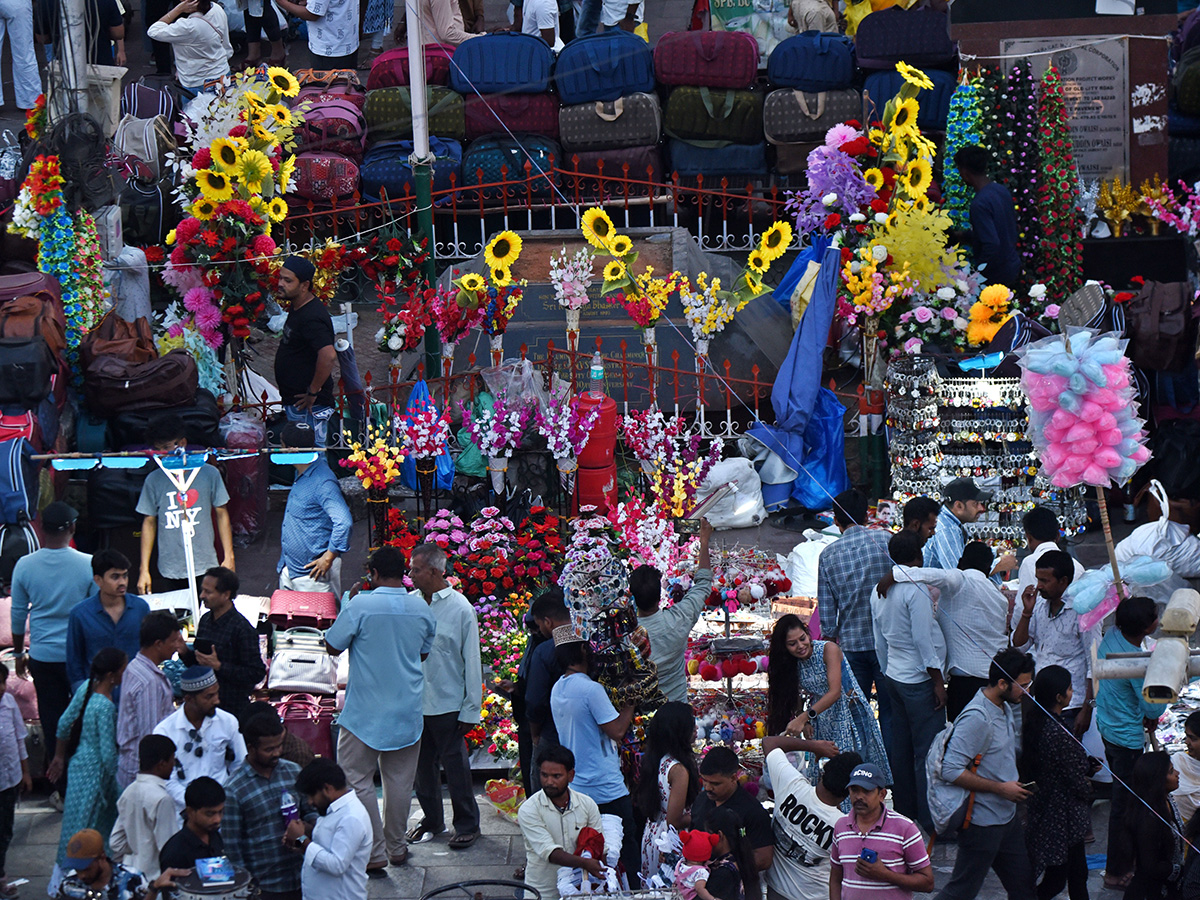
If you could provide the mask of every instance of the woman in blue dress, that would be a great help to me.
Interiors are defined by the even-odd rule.
[[[788,731],[816,740],[832,741],[842,751],[855,750],[867,761],[879,767],[890,785],[892,779],[886,751],[875,716],[840,648],[833,642],[813,641],[806,626],[798,616],[789,613],[780,618],[773,629],[769,650],[768,685],[768,734],[778,734]],[[807,774],[814,784],[819,776],[819,760],[813,757]]]
[[[93,659],[88,682],[77,689],[67,710],[59,721],[57,734],[58,748],[47,773],[52,782],[58,779],[65,764],[68,778],[56,865],[62,867],[66,859],[67,844],[73,835],[84,829],[94,829],[107,839],[115,822],[119,792],[117,782],[116,707],[112,701],[113,690],[120,682],[127,663],[127,655],[118,648],[108,647],[99,651]]]

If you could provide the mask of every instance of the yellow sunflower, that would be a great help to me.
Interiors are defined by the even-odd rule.
[[[282,96],[290,98],[298,94],[300,86],[296,78],[286,69],[279,67],[270,67],[267,71],[267,77],[273,88],[279,92]]]
[[[500,268],[509,269],[517,261],[522,249],[522,239],[512,231],[502,231],[486,246],[484,256],[485,263],[492,269]]]
[[[756,296],[762,293],[764,289],[762,280],[753,272],[747,272],[745,278],[747,286],[753,293]]]
[[[598,249],[609,251],[611,242],[615,235],[615,228],[611,220],[601,208],[591,208],[585,212],[582,219],[581,230],[590,245]]]
[[[793,234],[791,225],[787,222],[777,221],[763,234],[759,248],[768,262],[772,262],[784,254],[792,242]]]
[[[250,192],[257,193],[261,191],[263,181],[272,174],[273,168],[269,158],[259,150],[251,149],[242,154],[238,171],[241,180]]]
[[[920,196],[912,203],[912,209],[918,212],[923,213],[927,212],[933,207],[927,196]]]
[[[909,98],[899,102],[896,106],[890,126],[893,132],[900,135],[916,134],[916,124],[919,106],[915,99]]]
[[[282,105],[273,105],[267,108],[270,115],[279,126],[286,127],[292,125],[292,116],[290,110],[286,107]]]
[[[267,202],[263,200],[260,196],[252,196],[247,202],[253,212],[265,218],[269,218],[269,208]]]
[[[201,169],[196,174],[197,183],[204,197],[217,203],[230,199],[233,193],[233,188],[231,180],[227,174],[213,169]]]
[[[931,90],[935,87],[932,82],[924,72],[901,61],[897,63],[896,68],[899,73],[906,82],[921,89]]]
[[[253,131],[256,137],[271,147],[278,145],[278,138],[268,129],[261,124],[257,123],[253,125]]]
[[[221,170],[227,172],[235,172],[239,163],[241,150],[234,141],[228,138],[218,138],[211,144],[211,154],[214,165]]]
[[[486,283],[483,277],[476,273],[469,273],[460,279],[460,286],[463,290],[476,293],[486,288]]]
[[[247,108],[253,112],[261,108],[265,103],[262,97],[254,90],[247,90],[242,93],[247,105]]]
[[[769,267],[770,263],[761,248],[757,248],[749,254],[748,261],[748,267],[756,273],[761,274],[765,273]]]
[[[191,210],[193,216],[198,219],[204,221],[210,220],[215,213],[217,205],[214,201],[202,196],[193,203]]]
[[[613,255],[623,257],[632,251],[633,247],[631,239],[623,235],[618,235],[611,240],[610,248]]]
[[[885,183],[885,179],[881,170],[877,167],[873,167],[868,169],[863,173],[866,183],[877,192],[883,189]]]
[[[290,155],[282,161],[276,181],[277,189],[281,192],[286,193],[289,188],[292,176],[295,168],[296,160],[294,155]]]
[[[920,197],[924,196],[932,181],[931,167],[928,161],[921,157],[910,162],[905,173],[905,186],[911,197]]]
[[[281,222],[286,218],[288,211],[288,206],[285,200],[280,197],[274,197],[267,203],[268,215],[271,221],[276,223]]]
[[[627,272],[625,264],[619,260],[613,260],[606,265],[603,270],[603,277],[606,282],[613,282],[618,281],[626,277]]]
[[[491,278],[492,282],[498,287],[505,287],[512,283],[511,271],[506,266],[493,266],[490,270]]]

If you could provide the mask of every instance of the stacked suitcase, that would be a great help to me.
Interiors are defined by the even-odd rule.
[[[903,80],[894,66],[902,61],[923,70],[934,86],[933,90],[922,89],[917,98],[920,107],[917,124],[924,132],[945,132],[948,124],[950,101],[957,82],[958,48],[949,35],[949,12],[928,8],[908,10],[892,7],[872,14],[863,19],[855,37],[858,67],[869,72],[864,85],[864,104],[867,119],[877,119],[888,101],[898,92]]]
[[[763,130],[767,141],[776,147],[776,172],[786,175],[800,174],[805,170],[808,152],[815,146],[823,142],[827,131],[835,125],[860,118],[862,110],[862,96],[854,86],[856,72],[853,41],[841,35],[806,32],[787,39],[775,47],[768,61],[768,80],[775,89],[766,96],[763,113]]]
[[[361,170],[362,193],[369,202],[385,196],[395,199],[414,192],[414,183],[410,159],[414,149],[412,126],[412,95],[409,83],[409,56],[407,48],[400,47],[381,53],[373,62],[368,78],[363,112],[367,128],[367,147]],[[433,190],[447,190],[460,178],[463,141],[465,137],[465,109],[462,96],[448,86],[454,48],[447,45],[432,44],[424,46],[427,108],[431,151],[433,155]]]
[[[653,51],[657,81],[672,87],[663,118],[672,169],[683,178],[760,177],[767,175],[766,150],[762,129],[763,92],[755,89],[759,52],[757,42],[751,35],[740,32],[681,32],[664,34]]]
[[[366,123],[362,112],[366,95],[355,73],[348,72],[326,82],[304,85],[293,101],[293,108],[304,106],[305,122],[297,131],[296,169],[286,198],[290,207],[322,209],[350,203],[359,186],[360,171],[367,134]]]
[[[621,29],[576,39],[566,46],[557,59],[555,83],[562,106],[558,111],[559,133],[565,157],[558,167],[574,174],[569,188],[589,191],[598,184],[585,177],[599,173],[639,181],[661,181],[664,171],[658,146],[662,129],[662,111],[655,91],[654,55],[645,40]]]
[[[465,136],[470,143],[463,157],[461,185],[494,185],[500,182],[519,182],[508,189],[490,188],[483,191],[486,198],[494,199],[505,189],[509,196],[549,199],[558,180],[552,168],[561,162],[562,152],[558,143],[558,99],[550,92],[554,58],[553,50],[540,38],[520,33],[507,32],[480,36],[460,44],[454,54],[449,86],[465,97]]]

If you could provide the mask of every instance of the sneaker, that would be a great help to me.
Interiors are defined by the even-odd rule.
[[[56,790],[52,793],[48,799],[48,802],[51,807],[58,812],[62,812],[64,808],[64,802],[60,792]]]

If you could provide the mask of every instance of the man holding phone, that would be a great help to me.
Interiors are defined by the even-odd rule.
[[[871,763],[861,763],[855,766],[847,783],[852,807],[851,814],[840,819],[835,827],[830,853],[829,898],[835,900],[904,900],[918,893],[931,892],[934,886],[934,876],[921,831],[913,821],[885,806],[886,780],[881,770]]]
[[[266,668],[262,658],[258,636],[254,626],[233,606],[240,584],[235,571],[222,567],[211,567],[205,573],[200,582],[200,598],[207,610],[199,621],[193,645],[196,664],[207,666],[214,671],[219,687],[220,707],[241,721],[250,704],[250,694],[266,675]]]

